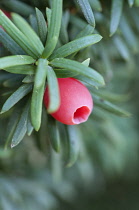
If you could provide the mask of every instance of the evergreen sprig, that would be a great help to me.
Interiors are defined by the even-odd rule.
[[[43,104],[43,96],[46,83],[48,84],[50,91],[50,104],[48,108],[48,113],[54,112],[57,108],[59,104],[59,97],[58,86],[56,77],[74,77],[80,80],[89,87],[95,99],[95,106],[103,109],[120,116],[129,116],[129,113],[112,104],[109,100],[109,93],[107,99],[95,89],[105,84],[103,77],[95,70],[89,66],[89,61],[88,57],[92,58],[91,67],[93,58],[97,58],[97,62],[93,65],[101,71],[107,80],[112,74],[112,69],[111,58],[119,59],[118,53],[114,54],[115,52],[110,49],[105,50],[105,45],[104,41],[107,42],[107,36],[98,26],[98,30],[94,30],[95,22],[101,23],[106,21],[102,12],[98,17],[96,12],[103,10],[100,1],[87,1],[87,5],[83,0],[77,2],[81,10],[76,12],[82,12],[86,22],[75,14],[70,14],[70,11],[65,11],[62,16],[63,4],[63,0],[53,0],[50,8],[46,7],[46,18],[40,10],[36,8],[36,15],[30,6],[27,11],[31,10],[30,22],[33,27],[22,17],[18,14],[12,12],[12,21],[0,10],[0,23],[5,30],[0,29],[0,38],[3,45],[13,55],[3,56],[0,59],[0,68],[2,73],[0,84],[4,86],[6,84],[12,87],[12,93],[9,97],[7,90],[7,95],[4,99],[1,108],[1,115],[8,111],[10,119],[13,119],[13,113],[18,109],[20,103],[20,111],[21,115],[16,124],[10,126],[11,132],[7,139],[8,143],[12,141],[12,147],[16,146],[23,138],[26,134],[30,135],[34,128],[37,132],[41,127]],[[110,35],[113,35],[112,42],[117,48],[122,58],[129,60],[130,55],[126,44],[119,40],[123,39],[126,43],[129,39],[134,41],[130,44],[135,50],[135,37],[131,29],[126,26],[126,17],[123,18],[120,24],[123,5],[123,1],[117,2],[113,0],[111,10],[110,31]],[[66,125],[63,129],[67,140],[68,154],[70,154],[70,158],[67,164],[70,167],[75,161],[78,154],[78,149],[71,144],[76,138],[74,128]],[[47,124],[50,130],[50,141],[55,151],[60,151],[60,137],[59,133],[61,129],[59,123],[58,124],[53,120],[48,118]],[[14,79],[19,77],[19,75],[25,76],[18,79],[18,83],[14,85]],[[104,36],[103,44],[93,45],[102,39]],[[69,34],[68,32],[68,24],[72,24]],[[134,3],[129,1],[130,7]],[[55,136],[51,136],[55,129]],[[21,15],[27,16],[18,10]],[[119,30],[122,34],[122,39],[120,36]],[[8,3],[9,9],[13,10]],[[135,15],[133,20],[137,21]],[[26,5],[21,3],[21,7]],[[96,13],[96,18],[93,17]],[[115,11],[117,16],[115,17]],[[98,50],[100,53],[98,56]]]

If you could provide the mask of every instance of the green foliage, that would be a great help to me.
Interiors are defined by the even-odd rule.
[[[37,35],[27,22],[20,16],[16,14],[12,13],[12,18],[13,22],[27,38],[29,41],[30,43],[31,41],[32,45],[36,50],[37,52],[38,50],[39,54],[42,54],[44,48],[42,43],[38,36]]]
[[[27,131],[27,124],[29,112],[29,107],[30,109],[29,103],[27,103],[24,108],[22,113],[21,114],[19,121],[17,124],[15,131],[12,138],[11,147],[13,147],[20,143],[20,142],[23,138]]]
[[[9,109],[10,109],[25,96],[32,90],[32,85],[30,84],[25,84],[21,86],[7,99],[2,108],[1,113],[3,113],[7,111],[9,111]]]
[[[43,58],[48,58],[51,54],[55,48],[58,40],[60,30],[62,15],[62,2],[64,1],[60,0],[53,0],[52,3],[52,7],[50,21],[48,24],[50,24],[50,26],[48,26],[48,35],[45,48],[42,55]]]
[[[70,55],[75,52],[77,52],[82,49],[89,46],[94,44],[100,41],[102,37],[101,36],[96,34],[95,36],[95,34],[93,35],[88,36],[81,38],[77,39],[64,45],[56,50],[54,52],[50,57],[50,59],[58,58],[62,57],[66,57]]]
[[[48,115],[48,123],[49,121],[48,126],[48,131],[49,139],[51,143],[53,148],[56,152],[60,152],[60,136],[58,127],[57,123],[58,124],[56,120],[52,117],[50,116],[52,115]]]
[[[55,73],[51,67],[48,68],[48,73],[47,78],[49,91],[50,95],[50,99],[48,100],[50,100],[47,111],[49,112],[47,113],[52,113],[56,111],[58,108],[60,104],[60,101],[59,92],[57,79]]]
[[[37,19],[38,27],[39,36],[43,44],[45,44],[47,33],[47,27],[45,19],[43,15],[40,10],[39,11],[36,7],[36,15]]]
[[[95,27],[95,21],[92,9],[88,0],[77,0],[77,2],[79,5],[83,13],[85,18],[86,18],[87,22],[94,27]]]
[[[123,0],[113,0],[112,3],[111,16],[110,31],[110,35],[112,36],[114,34],[118,27],[120,20],[122,12],[123,2]]]
[[[39,59],[38,62],[38,67],[37,67],[34,81],[34,85],[32,97],[31,104],[31,121],[34,128],[38,131],[41,125],[41,122],[42,106],[44,92],[45,82],[47,74],[48,64],[47,60],[43,59]]]
[[[35,58],[40,55],[37,48],[36,50],[34,47],[35,46],[31,44],[27,38],[26,35],[23,34],[12,22],[8,17],[7,19],[7,17],[1,10],[0,13],[0,23],[4,28],[13,40],[28,54],[32,56],[34,58]]]
[[[77,74],[83,75],[83,76],[88,78],[93,81],[92,82],[94,86],[103,86],[105,84],[104,81],[103,77],[97,72],[89,67],[87,67],[82,64],[78,63],[78,62],[63,58],[57,58],[53,60],[50,63],[55,67],[57,67],[69,70],[75,72]]]
[[[0,28],[0,42],[6,47],[9,52],[12,52],[10,53],[17,55],[15,54],[20,54],[22,55],[26,53],[21,49],[23,48],[20,48],[16,42],[7,34],[4,30]]]
[[[73,165],[76,161],[78,157],[79,153],[79,136],[78,131],[76,127],[77,126],[67,126],[67,130],[68,142],[68,160],[66,164],[66,167],[69,167]]]
[[[92,200],[92,194],[101,194],[109,178],[113,180],[116,176],[127,180],[138,177],[138,135],[137,131],[138,123],[138,97],[137,92],[138,88],[138,60],[139,44],[138,35],[139,31],[138,20],[138,1],[129,0],[125,1],[114,0],[110,1],[90,0],[65,1],[59,0],[47,1],[41,0],[1,0],[0,8],[12,12],[12,20],[8,19],[0,10],[0,24],[4,28],[0,28],[0,108],[1,112],[0,119],[0,209],[57,209],[81,209],[93,209],[92,204],[83,204],[82,200]],[[62,125],[48,114],[57,109],[59,102],[59,95],[56,77],[73,77],[82,81],[89,89],[94,100],[94,109],[88,121],[78,126],[70,126]],[[44,89],[48,84],[50,91],[50,103],[46,112],[43,103]],[[102,209],[101,202],[98,209]],[[75,165],[69,169],[63,166],[69,167]],[[76,199],[76,205],[72,199]],[[120,117],[131,117],[125,119]]]
[[[1,6],[5,8],[6,10],[18,13],[21,15],[28,17],[30,14],[34,12],[34,10],[33,6],[30,6],[30,5],[23,2],[24,1],[15,0],[13,5],[13,1],[5,0],[1,0],[0,2]]]

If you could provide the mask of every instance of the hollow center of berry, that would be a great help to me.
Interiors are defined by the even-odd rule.
[[[74,112],[73,122],[76,124],[79,124],[83,122],[87,121],[88,118],[90,113],[90,109],[86,106],[83,106],[79,108]]]

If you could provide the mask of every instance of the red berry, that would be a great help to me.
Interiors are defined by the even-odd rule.
[[[90,93],[86,87],[79,81],[77,79],[71,78],[58,78],[59,89],[60,93],[60,106],[57,111],[51,114],[54,118],[64,124],[72,125],[77,124],[83,123],[83,122],[87,121],[88,118],[93,108],[93,101]],[[47,86],[45,91],[44,98],[44,103],[46,107],[48,107],[49,101],[49,91]]]

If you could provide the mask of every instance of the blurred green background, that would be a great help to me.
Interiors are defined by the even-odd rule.
[[[138,20],[139,14],[139,0],[109,0],[105,1],[93,0],[89,0],[92,9],[94,13],[96,24],[95,30],[103,36],[102,42],[80,51],[76,56],[76,60],[81,61],[91,58],[90,66],[96,69],[104,76],[106,83],[106,87],[96,91],[103,98],[132,113],[130,118],[124,118],[114,115],[110,109],[94,103],[94,109],[87,123],[76,126],[80,136],[80,153],[78,159],[74,165],[70,168],[65,168],[66,160],[65,155],[56,153],[51,147],[47,139],[46,125],[45,118],[39,132],[34,132],[30,137],[26,136],[22,142],[16,147],[12,149],[4,150],[5,137],[8,133],[7,124],[9,121],[9,114],[1,115],[0,120],[0,210],[60,210],[76,210],[80,209],[95,210],[138,210],[139,208],[139,147],[139,108],[139,96],[138,92],[139,88],[139,75],[138,71],[139,61],[139,24]],[[69,40],[74,39],[87,24],[82,12],[78,5],[77,1],[63,1],[63,9],[65,17],[67,13],[68,24],[64,38],[67,34]],[[38,7],[45,15],[45,7],[51,5],[51,1],[43,0],[24,0],[20,1],[12,0],[0,0],[0,7],[11,12],[17,12],[28,20],[30,13],[34,14],[34,7]],[[9,77],[3,79],[3,72],[0,72],[0,92],[1,96],[0,103],[0,109],[5,100],[3,94],[7,91],[6,82]],[[10,54],[5,47],[1,44],[0,49],[0,57]],[[65,151],[65,138],[62,131],[63,127],[60,124],[61,134],[61,141]],[[115,32],[112,26],[116,24]]]

